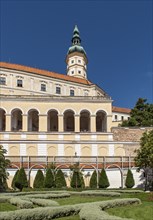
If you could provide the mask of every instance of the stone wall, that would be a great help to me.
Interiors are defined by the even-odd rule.
[[[113,140],[116,141],[138,142],[140,141],[140,139],[145,131],[148,131],[153,129],[152,127],[141,128],[135,127],[131,128],[127,127],[112,127],[111,132],[112,130],[113,136]]]

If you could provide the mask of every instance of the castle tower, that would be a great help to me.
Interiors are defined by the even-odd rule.
[[[75,25],[73,33],[72,41],[72,45],[69,49],[66,57],[67,69],[67,75],[76,77],[80,78],[87,79],[87,64],[88,62],[85,50],[84,49],[81,45],[81,40],[79,31],[77,25]]]

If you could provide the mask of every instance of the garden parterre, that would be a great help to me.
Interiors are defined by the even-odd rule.
[[[20,193],[12,193],[2,194],[0,197],[0,202],[6,201],[16,205],[16,206],[22,210],[19,210],[7,212],[1,212],[0,220],[27,220],[31,219],[36,220],[44,220],[62,217],[67,216],[75,215],[79,214],[81,220],[85,220],[108,219],[116,220],[125,219],[120,217],[112,216],[105,212],[105,210],[110,208],[123,206],[137,204],[141,204],[140,200],[136,198],[120,199],[114,199],[114,196],[119,196],[121,193],[99,190],[101,191],[96,191],[68,192],[63,191],[49,192],[35,192],[28,193],[30,192]],[[100,196],[98,195],[105,196],[113,197],[112,200],[96,202],[88,203],[82,203],[73,205],[69,205],[59,206],[59,203],[50,199],[67,198],[74,194],[80,196]],[[33,205],[42,206],[40,207],[32,208],[36,206]],[[28,212],[27,210],[28,207]]]

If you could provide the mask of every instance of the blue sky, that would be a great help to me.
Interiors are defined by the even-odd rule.
[[[113,99],[116,106],[132,108],[139,97],[147,98],[149,103],[153,103],[153,46],[152,41],[153,37],[152,32],[153,5],[153,1],[145,0],[114,1],[104,0],[83,0],[72,1],[60,0],[48,0],[30,1],[1,0],[1,42],[1,49],[0,56],[2,61],[30,66],[66,74],[66,68],[65,59],[67,51],[71,43],[73,28],[76,23],[80,31],[80,35],[82,40],[82,45],[86,51],[89,60],[88,69],[88,79],[97,84],[107,92]]]

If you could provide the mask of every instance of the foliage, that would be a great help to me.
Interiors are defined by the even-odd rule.
[[[135,158],[135,163],[138,168],[139,166],[139,170],[142,169],[144,170],[145,182],[145,190],[147,190],[148,182],[148,175],[150,170],[153,169],[153,130],[152,130],[148,132],[145,132],[140,140],[140,145],[141,147],[135,151],[137,154],[137,156]]]
[[[84,188],[85,186],[85,185],[82,172],[80,171],[80,167],[78,161],[77,163],[71,166],[70,168],[73,172],[71,179],[71,180],[70,184],[72,188]]]
[[[15,183],[17,179],[17,177],[19,170],[17,170],[13,178],[11,185],[11,186],[14,190],[16,187],[15,188]]]
[[[92,174],[92,175],[90,179],[90,183],[89,184],[90,188],[97,188],[97,173],[95,169],[93,173]]]
[[[135,184],[134,177],[133,179],[133,174],[129,168],[127,174],[127,175],[125,183],[125,186],[128,188],[132,188]]]
[[[34,180],[33,187],[36,188],[43,188],[44,184],[44,176],[42,170],[39,169],[37,172],[37,173]]]
[[[12,197],[9,201],[12,205],[16,205],[18,208],[22,209],[26,209],[33,208],[33,203],[29,201],[22,199],[18,197]]]
[[[153,104],[146,103],[147,99],[139,98],[137,102],[136,103],[135,107],[131,110],[130,114],[130,118],[127,122],[126,120],[122,122],[121,126],[125,127],[126,126],[141,126],[139,127],[145,126],[149,126],[147,127],[153,126]]]
[[[0,145],[0,191],[1,191],[5,190],[6,186],[6,181],[8,177],[8,174],[6,170],[10,163],[10,161],[6,159],[5,158],[4,153],[5,155],[7,151],[4,149],[2,145]]]
[[[21,192],[24,187],[27,188],[28,187],[28,183],[26,174],[24,168],[23,167],[19,170],[15,183],[15,187],[19,189]]]
[[[72,175],[71,182],[70,184],[72,188],[81,188],[81,177],[79,173],[79,171],[75,170],[74,170]]]
[[[60,168],[56,173],[55,176],[55,184],[56,188],[59,188],[66,187],[66,183],[65,179],[64,174]]]
[[[51,169],[49,167],[46,172],[46,175],[44,181],[44,187],[47,188],[51,188],[55,186],[54,176]]]
[[[110,183],[109,185],[109,182],[105,169],[102,169],[99,177],[99,188],[105,188],[109,187]]]

